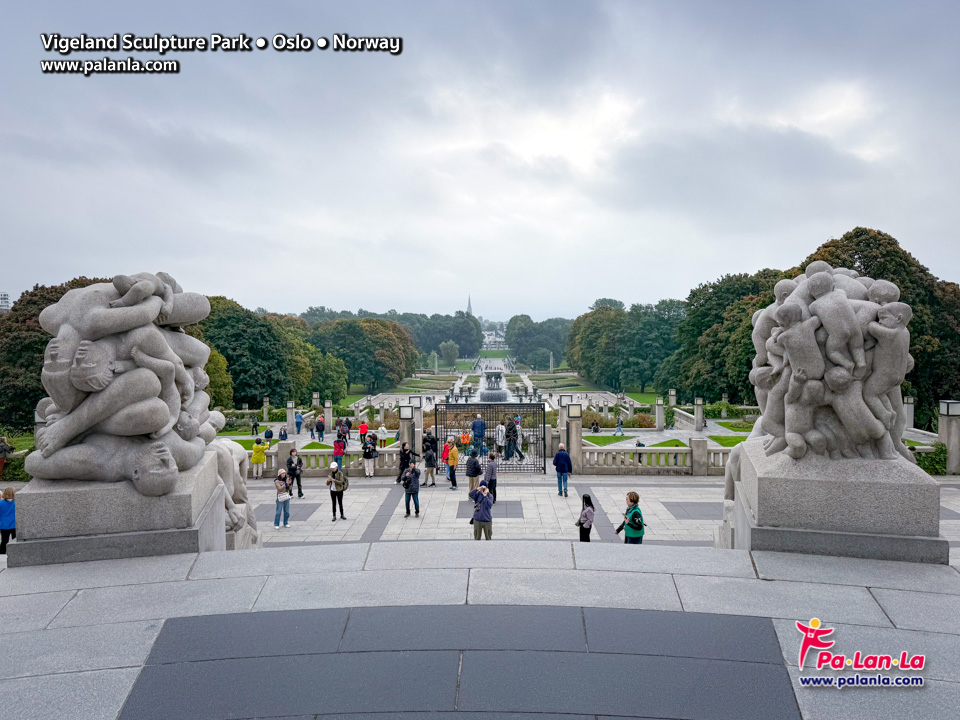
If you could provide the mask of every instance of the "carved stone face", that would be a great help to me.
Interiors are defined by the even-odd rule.
[[[900,297],[900,291],[897,285],[889,281],[883,280],[876,280],[868,290],[868,297],[870,301],[883,305],[889,303],[897,302]]]
[[[191,440],[199,434],[200,425],[197,419],[190,415],[185,411],[181,411],[177,422],[175,426],[175,430],[180,437],[187,441]]]
[[[106,388],[113,379],[112,358],[104,347],[96,343],[82,340],[76,352],[70,374],[71,383],[79,390],[86,392],[98,392]]]
[[[158,496],[166,494],[171,491],[177,482],[178,474],[176,463],[169,449],[164,443],[158,442],[146,444],[138,455],[133,472],[133,484],[140,493],[146,496]]]
[[[811,276],[808,281],[808,287],[812,295],[816,298],[823,296],[834,289],[834,282],[832,276],[829,272],[818,272]]]
[[[777,282],[774,289],[776,300],[778,303],[782,304],[799,285],[794,280],[784,279]]]

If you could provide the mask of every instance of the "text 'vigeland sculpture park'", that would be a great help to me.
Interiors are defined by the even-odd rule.
[[[783,452],[798,460],[810,452],[835,458],[914,459],[902,441],[906,420],[900,386],[914,362],[909,353],[911,308],[900,301],[900,289],[892,282],[859,276],[858,272],[815,261],[794,279],[783,279],[775,287],[775,302],[754,314],[752,336],[756,354],[750,376],[761,411],[766,455]]]
[[[715,538],[717,547],[941,563],[949,561],[949,545],[939,534],[939,485],[917,466],[902,438],[907,422],[900,387],[913,365],[908,326],[913,314],[910,306],[900,301],[900,289],[892,282],[860,276],[854,271],[818,261],[809,264],[802,275],[776,283],[774,303],[754,314],[752,338],[756,352],[750,376],[761,412],[749,439],[733,448],[726,465],[723,519]]]
[[[180,472],[190,470],[202,460],[207,444],[217,435],[209,413],[208,378],[204,370],[210,351],[206,344],[184,333],[182,327],[202,321],[211,311],[205,295],[183,291],[175,279],[163,273],[142,273],[132,276],[117,276],[112,283],[102,283],[68,291],[59,302],[42,310],[40,326],[54,336],[46,348],[41,380],[49,396],[38,403],[37,451],[27,456],[26,469],[32,477],[51,480],[130,481],[143,496],[160,496],[172,491]]]

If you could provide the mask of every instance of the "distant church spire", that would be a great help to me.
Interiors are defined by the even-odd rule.
[[[467,314],[472,316],[473,315],[472,310],[471,298],[469,294],[468,295],[468,299]]]

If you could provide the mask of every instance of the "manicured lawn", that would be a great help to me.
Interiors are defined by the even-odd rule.
[[[908,439],[904,439],[904,443],[909,447],[924,446],[929,446],[933,443],[925,442],[920,442]]]
[[[718,425],[730,430],[740,432],[750,432],[753,428],[753,423],[745,423],[741,421],[737,421],[717,421]]]
[[[656,393],[627,392],[626,395],[637,402],[647,404],[654,405],[658,396]]]
[[[709,436],[710,439],[716,442],[723,447],[733,447],[749,438],[746,436]]]
[[[366,396],[366,394],[356,394],[352,395],[348,395],[337,403],[342,406],[347,406],[352,404],[358,401],[362,398]]]
[[[509,355],[509,350],[481,350],[479,357],[484,358],[507,358]]]
[[[13,445],[16,451],[18,452],[29,449],[34,446],[34,435],[25,435],[17,438],[7,437],[9,444]]]
[[[457,371],[467,372],[471,371],[476,361],[475,359],[458,359],[455,366]]]
[[[669,440],[654,444],[648,447],[687,447],[686,443],[676,439]]]
[[[631,438],[622,436],[602,435],[590,435],[588,436],[584,436],[584,439],[599,446],[605,446]]]
[[[308,450],[321,450],[332,449],[331,445],[324,444],[317,442],[310,442],[301,449]]]
[[[251,436],[252,432],[249,430],[232,430],[230,431],[222,431],[218,433],[218,436]]]
[[[217,437],[226,437],[231,440],[239,444],[247,450],[252,450],[253,448],[254,438],[240,438],[229,436],[225,436],[222,434]]]

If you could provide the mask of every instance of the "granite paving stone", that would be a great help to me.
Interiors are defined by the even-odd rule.
[[[819,618],[824,621],[890,627],[890,622],[867,588],[782,581],[761,581],[737,578],[676,575],[675,580],[685,611],[799,619]]]
[[[953,594],[960,595],[960,574],[953,567],[946,565],[806,555],[798,553],[785,553],[756,551],[752,553],[758,574],[764,579],[785,580],[898,589]]]
[[[789,667],[788,671],[794,686],[797,700],[805,720],[818,720],[830,718],[842,718],[846,720],[876,720],[880,718],[915,718],[925,720],[948,720],[957,718],[957,710],[960,705],[960,683],[929,680],[921,687],[895,688],[846,687],[841,690],[830,688],[803,688],[799,686],[800,671],[795,667]]]
[[[265,581],[263,577],[238,578],[186,581],[80,590],[50,626],[65,627],[187,616],[250,611]]]
[[[185,580],[197,554],[181,554],[164,556],[109,560],[12,568],[0,574],[0,596],[5,596],[53,591],[171,581]]]
[[[770,619],[742,616],[729,616],[684,612],[680,613],[639,610],[622,610],[606,608],[583,608],[589,652],[619,653],[730,660],[781,664],[783,660],[777,636]]]
[[[552,608],[470,605],[455,606],[391,608],[357,608],[353,610],[340,648],[341,652],[384,650],[434,650],[461,649],[586,651],[583,621],[580,608]]]
[[[365,569],[438,568],[555,568],[573,569],[573,557],[569,543],[543,541],[539,542],[513,543],[477,542],[471,541],[456,543],[444,541],[409,543],[377,543],[372,545]]]
[[[620,544],[578,543],[573,545],[577,569],[626,571],[646,573],[666,573],[700,575],[717,575],[748,578],[756,578],[749,553],[745,551],[695,547],[682,547],[637,545],[625,545]]]
[[[470,571],[469,604],[516,605],[541,605],[630,608],[680,611],[682,608],[671,575],[649,573],[639,577],[634,573],[626,573],[573,570],[476,569]]]
[[[698,719],[727,718],[768,720],[773,717],[782,720],[800,717],[786,669],[781,665],[686,658],[536,652],[494,652],[464,651],[463,656],[458,710],[507,710],[545,713],[564,712]]]
[[[347,609],[297,610],[174,618],[167,620],[147,660],[147,664],[156,664],[208,660],[336,652],[349,614]]]
[[[5,720],[115,720],[140,670],[136,668],[119,669],[37,676],[0,680],[0,716]]]
[[[873,594],[896,627],[902,629],[919,630],[960,635],[960,596],[884,589],[873,589]]]
[[[256,718],[323,713],[454,710],[456,698],[459,652],[386,652],[382,653],[348,653],[235,659],[205,662],[152,665],[144,668],[120,715],[120,720],[217,720],[221,718]],[[430,668],[430,682],[414,682],[417,668]]]
[[[75,595],[74,591],[54,592],[12,596],[0,598],[0,633],[16,633],[43,629],[58,615]]]
[[[354,571],[362,569],[370,545],[363,543],[346,543],[333,547],[328,544],[281,548],[274,547],[262,549],[256,552],[241,552],[229,551],[200,553],[190,575],[190,579],[195,579],[315,573],[339,571]]]
[[[109,625],[39,630],[19,633],[0,634],[0,678],[8,678],[126,667],[140,667],[146,659],[163,623],[158,620],[144,622],[120,623]]]
[[[317,575],[290,575],[269,577],[256,604],[255,610],[269,610],[396,605],[448,605],[463,604],[466,599],[468,570],[431,570],[389,570],[346,572]]]
[[[930,679],[960,682],[960,635],[946,634],[842,624],[833,624],[834,633],[829,636],[835,643],[831,651],[852,656],[855,651],[866,653],[888,653],[896,655],[903,651],[925,654],[926,658],[923,676]],[[787,665],[797,666],[802,635],[792,620],[775,619],[773,624],[779,640],[784,660]]]

